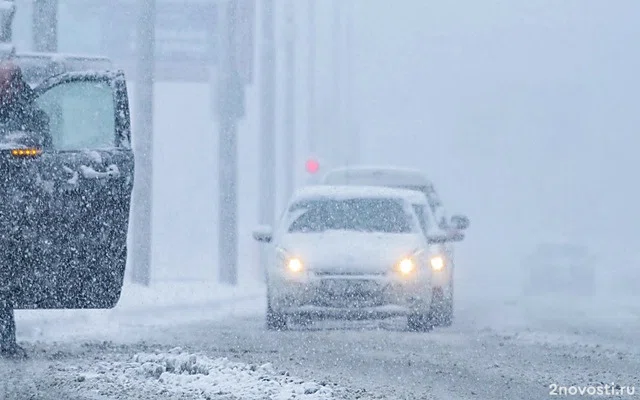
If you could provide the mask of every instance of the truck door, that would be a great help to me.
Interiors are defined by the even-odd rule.
[[[12,224],[6,224],[1,240],[6,253],[3,276],[9,275],[5,289],[9,289],[15,308],[110,308],[115,306],[121,294],[127,257],[127,236],[134,171],[134,158],[130,143],[130,114],[124,72],[68,72],[49,79],[36,87],[37,105],[49,118],[50,146],[23,151],[8,150],[4,168],[12,179],[4,180],[13,194],[12,211],[4,213],[4,220],[11,215]]]

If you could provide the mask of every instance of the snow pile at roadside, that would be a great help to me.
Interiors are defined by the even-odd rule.
[[[223,318],[231,314],[259,312],[262,308],[261,301],[264,297],[264,289],[258,285],[239,285],[235,287],[222,285],[215,282],[168,282],[166,283],[155,283],[148,287],[132,284],[125,284],[120,300],[114,309],[102,310],[17,310],[16,315],[18,340],[51,338],[60,339],[78,336],[102,336],[117,335],[124,325],[169,325],[180,322],[198,321]]]
[[[184,283],[176,282],[167,282],[155,283],[149,287],[129,283],[125,283],[120,300],[114,310],[130,311],[158,307],[169,307],[188,305],[212,303],[227,299],[234,299],[262,295],[262,287],[254,283],[247,285],[241,284],[237,286],[223,285],[217,282],[205,281]]]
[[[130,362],[98,363],[93,371],[81,375],[85,386],[99,391],[103,388],[117,386],[126,387],[135,392],[146,393],[155,392],[178,396],[187,396],[197,398],[208,398],[257,400],[272,399],[276,400],[297,399],[318,400],[335,398],[331,389],[318,383],[306,381],[292,377],[286,372],[276,372],[271,364],[253,365],[231,361],[226,358],[209,358],[205,356],[182,352],[179,347],[166,353],[140,353],[135,355]]]

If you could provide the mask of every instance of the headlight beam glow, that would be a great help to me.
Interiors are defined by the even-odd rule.
[[[433,270],[438,271],[443,269],[445,265],[445,261],[443,257],[439,256],[435,256],[430,259],[430,264]]]
[[[406,258],[402,260],[401,260],[399,264],[398,265],[399,272],[404,275],[407,275],[411,273],[415,270],[415,264],[412,259]]]
[[[296,273],[300,272],[303,268],[303,264],[301,260],[297,258],[292,258],[287,261],[287,267],[289,271]]]

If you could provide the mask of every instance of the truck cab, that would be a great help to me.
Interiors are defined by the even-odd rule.
[[[48,78],[67,72],[110,70],[114,69],[114,65],[110,58],[103,56],[93,55],[32,52],[16,52],[11,58],[22,70],[24,77],[32,88],[43,82]]]

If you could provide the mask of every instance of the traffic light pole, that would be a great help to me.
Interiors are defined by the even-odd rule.
[[[284,127],[284,155],[285,165],[283,193],[285,203],[293,192],[294,184],[297,168],[295,133],[295,46],[294,4],[292,0],[287,0],[285,6],[286,29],[285,36],[285,88],[284,93],[285,97],[284,112],[285,116]]]
[[[330,141],[331,153],[337,155],[338,159],[332,161],[345,162],[345,151],[344,147],[345,137],[343,109],[342,76],[342,64],[341,43],[343,38],[341,28],[341,12],[342,6],[345,0],[333,0],[333,7],[332,36],[332,47],[333,53],[332,57],[333,67],[333,96],[332,101],[334,105],[333,116],[334,127],[333,132],[333,137]]]
[[[308,0],[308,47],[307,76],[308,81],[307,86],[308,91],[307,96],[307,116],[308,120],[307,133],[307,142],[308,150],[311,155],[316,156],[317,149],[316,142],[316,106],[315,89],[316,83],[315,79],[316,63],[316,16],[315,14],[316,0]]]
[[[260,135],[261,136],[259,190],[255,199],[258,201],[259,219],[260,224],[273,227],[275,211],[276,164],[275,115],[276,107],[275,42],[275,23],[274,19],[275,7],[274,0],[262,0],[262,29],[261,60],[261,110]],[[262,271],[266,271],[267,263],[267,255],[265,247],[260,246],[260,264]]]
[[[153,200],[152,191],[153,169],[153,140],[154,120],[153,109],[154,105],[155,57],[155,28],[156,0],[138,0],[138,36],[137,69],[135,90],[136,112],[133,141],[136,166],[135,170],[132,221],[133,230],[132,239],[132,279],[134,283],[148,286],[151,280],[152,236],[152,210]]]
[[[240,83],[235,61],[236,48],[232,48],[232,38],[235,34],[235,10],[229,0],[219,1],[218,18],[218,85],[218,153],[218,188],[219,196],[218,237],[219,281],[225,284],[236,285],[238,280],[238,271],[237,267],[238,259],[238,236],[237,215],[238,211],[237,196],[237,144],[238,122],[241,113],[243,85]]]
[[[357,120],[354,111],[354,85],[355,87],[353,72],[354,57],[353,46],[353,24],[354,4],[354,0],[347,0],[346,5],[346,30],[345,34],[346,38],[346,53],[345,57],[346,69],[345,73],[346,87],[346,102],[345,109],[347,128],[346,137],[349,138],[347,159],[351,165],[359,162],[360,148],[360,141]]]

